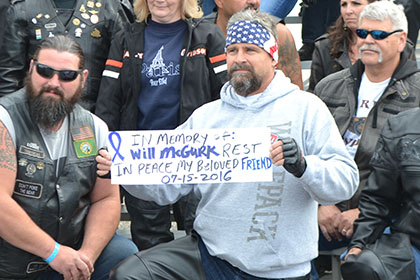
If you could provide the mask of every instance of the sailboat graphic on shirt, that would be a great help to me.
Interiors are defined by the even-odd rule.
[[[165,64],[163,54],[164,46],[162,45],[155,56],[150,66],[143,64],[143,68],[146,74],[146,77],[150,78],[150,86],[161,86],[167,84],[167,77],[170,76],[179,75],[179,64],[175,68],[172,61],[167,65]]]

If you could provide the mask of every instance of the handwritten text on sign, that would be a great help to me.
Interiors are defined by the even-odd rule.
[[[110,132],[108,139],[108,145],[112,158],[113,164],[111,170],[113,184],[181,184],[228,182],[272,181],[272,163],[269,158],[270,136],[269,128],[243,128],[239,129],[176,130],[146,131],[120,131]]]

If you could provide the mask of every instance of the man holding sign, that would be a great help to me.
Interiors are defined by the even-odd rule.
[[[270,157],[274,166],[272,182],[260,182],[258,177],[252,178],[255,182],[167,185],[123,185],[128,192],[143,199],[153,200],[162,205],[172,203],[193,190],[201,199],[197,209],[193,234],[153,248],[128,258],[116,267],[111,274],[111,279],[192,279],[309,279],[310,261],[317,256],[318,239],[317,210],[318,203],[334,203],[352,196],[358,184],[357,167],[345,148],[335,123],[327,108],[316,96],[303,92],[279,71],[274,69],[277,63],[277,34],[275,25],[267,14],[258,11],[246,10],[232,16],[228,24],[226,47],[229,81],[221,90],[221,99],[201,106],[179,129],[247,128],[270,127],[273,143],[270,148]]]

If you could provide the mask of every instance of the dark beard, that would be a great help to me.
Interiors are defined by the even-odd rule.
[[[245,97],[252,93],[256,91],[261,87],[262,81],[256,74],[254,70],[251,66],[245,65],[240,66],[236,64],[229,69],[228,74],[228,78],[230,83],[235,90],[237,94]],[[245,69],[250,71],[251,78],[247,78],[248,74],[244,73],[240,74],[234,74],[235,70],[239,70],[240,69]]]
[[[255,4],[251,4],[247,5],[247,6],[244,10],[248,9],[257,10],[258,8],[259,7]]]
[[[75,104],[79,101],[82,91],[81,83],[79,86],[73,97],[69,100],[64,98],[64,93],[60,89],[47,86],[42,87],[39,92],[34,92],[32,83],[30,79],[30,75],[28,75],[26,79],[26,96],[28,100],[29,106],[29,112],[33,121],[40,126],[46,129],[51,130],[55,128],[68,114],[72,112]],[[57,100],[44,96],[43,93],[48,91],[52,91],[59,95],[61,99]]]

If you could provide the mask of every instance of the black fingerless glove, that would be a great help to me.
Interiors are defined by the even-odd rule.
[[[306,169],[306,162],[299,147],[296,142],[293,138],[286,138],[282,139],[278,139],[283,142],[284,168],[290,173],[299,178],[302,176]]]

